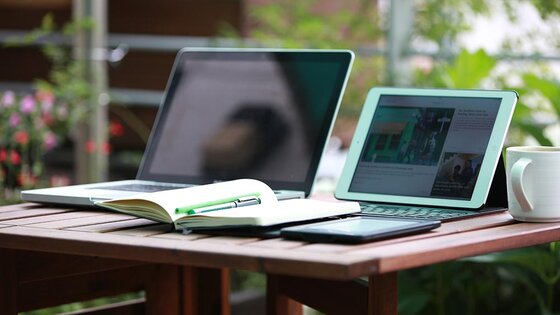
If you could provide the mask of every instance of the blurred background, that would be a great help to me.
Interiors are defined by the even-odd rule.
[[[17,203],[19,190],[27,188],[128,178],[134,177],[167,81],[176,52],[183,47],[348,48],[356,53],[356,59],[327,151],[319,170],[315,193],[333,192],[355,125],[367,92],[372,86],[398,86],[503,89],[514,89],[521,95],[506,145],[523,144],[560,145],[560,2],[548,0],[284,0],[213,0],[209,1],[145,0],[94,1],[78,0],[0,0],[0,203]],[[536,313],[551,314],[560,312],[558,284],[560,277],[560,251],[555,244],[474,258],[401,273],[399,312],[403,314],[484,314],[497,313],[520,314]],[[238,272],[233,275],[235,289],[245,294],[245,300],[258,301],[264,280],[257,274]]]

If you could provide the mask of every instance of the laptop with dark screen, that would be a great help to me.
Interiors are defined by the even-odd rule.
[[[388,216],[434,219],[445,221],[503,210],[508,206],[501,201],[499,205],[493,201],[505,195],[505,182],[492,186],[504,171],[500,158],[503,145],[517,99],[517,92],[511,91],[393,88],[371,88],[364,105],[335,194],[338,199],[359,201],[362,206],[362,215]],[[490,196],[493,189],[499,196]]]
[[[241,178],[251,178],[263,181],[276,191],[279,199],[300,198],[310,194],[317,168],[342,98],[354,57],[351,51],[341,50],[250,49],[185,48],[178,53],[140,166],[135,180],[118,181],[22,191],[22,199],[30,202],[92,206],[95,201],[118,198],[141,192],[185,187]]]

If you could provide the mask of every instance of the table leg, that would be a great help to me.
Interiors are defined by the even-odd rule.
[[[269,315],[278,315],[282,314],[299,315],[303,314],[303,309],[301,304],[290,298],[286,294],[285,290],[283,286],[282,277],[274,275],[267,275],[266,302],[266,313]]]
[[[229,269],[221,269],[194,267],[180,267],[182,283],[181,308],[184,314],[210,314],[231,315],[231,310],[229,302],[230,284],[230,276]]]
[[[154,269],[149,282],[145,287],[146,299],[146,314],[152,314],[171,315],[180,314],[180,292],[181,288],[180,283],[180,267],[172,265],[157,265]]]
[[[17,314],[18,309],[17,298],[17,277],[15,263],[15,254],[13,250],[5,249],[0,248],[0,278],[2,283],[0,285],[0,310],[2,310],[2,314]]]
[[[368,311],[369,315],[380,315],[397,314],[398,295],[397,291],[398,287],[397,278],[397,272],[392,272],[390,273],[380,274],[374,275],[369,277]]]
[[[267,314],[301,314],[301,303],[327,314],[358,314],[385,315],[397,315],[397,272],[384,274],[380,274],[369,277],[369,281],[343,281],[276,275],[268,275],[267,284]]]

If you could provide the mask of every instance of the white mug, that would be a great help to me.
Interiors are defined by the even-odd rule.
[[[509,212],[516,220],[528,222],[547,222],[560,221],[560,147],[532,146],[522,146],[518,147],[510,147],[506,149],[506,168],[508,203]]]

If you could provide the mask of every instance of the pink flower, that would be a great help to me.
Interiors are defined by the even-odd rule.
[[[54,99],[54,94],[48,91],[38,91],[36,95],[37,100],[39,100],[41,104],[41,108],[44,113],[50,112],[52,110],[54,103],[55,97]]]
[[[30,95],[26,95],[22,100],[21,102],[21,106],[20,108],[22,112],[28,114],[34,111],[35,109],[35,102],[34,98]]]
[[[54,148],[57,144],[57,140],[55,135],[51,132],[50,132],[46,134],[44,139],[44,143],[43,143],[46,150],[50,150]]]
[[[20,124],[21,120],[21,119],[18,113],[12,113],[9,119],[9,125],[12,127],[16,127]]]
[[[6,91],[3,96],[0,102],[3,107],[10,107],[15,101],[15,93],[12,91]]]

